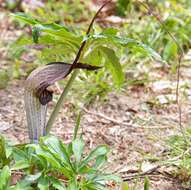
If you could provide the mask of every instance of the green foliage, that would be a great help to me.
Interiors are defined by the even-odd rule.
[[[159,50],[165,59],[168,60],[175,57],[175,47],[167,47],[164,53],[160,50],[164,45],[159,45],[156,43],[160,37],[160,31],[155,35],[156,31],[154,31],[158,25],[157,22],[150,22],[151,19],[141,21],[137,20],[138,23],[134,23],[126,27],[126,25],[122,26],[121,31],[114,28],[109,28],[101,30],[98,26],[94,28],[94,32],[89,36],[84,36],[75,25],[71,25],[66,26],[66,22],[60,21],[60,17],[59,17],[61,9],[66,10],[67,8],[66,16],[72,10],[62,3],[55,1],[46,2],[47,11],[40,7],[34,15],[32,11],[28,14],[20,13],[14,14],[14,17],[22,21],[23,22],[32,26],[32,39],[29,39],[26,35],[20,38],[16,43],[17,44],[15,48],[19,50],[13,52],[21,52],[27,49],[25,47],[32,44],[34,42],[44,46],[40,51],[36,50],[33,52],[38,59],[35,59],[35,63],[39,64],[63,60],[69,63],[73,61],[75,55],[82,40],[87,40],[87,44],[80,61],[86,63],[94,65],[104,65],[104,72],[100,71],[93,75],[83,71],[85,74],[83,78],[96,81],[95,85],[88,88],[86,90],[87,97],[83,99],[91,102],[98,95],[102,96],[112,89],[116,87],[118,88],[122,86],[125,80],[124,74],[124,66],[132,64],[136,65],[131,61],[136,62],[147,60],[147,56],[162,63],[164,63],[159,54],[155,52],[151,46]],[[123,12],[128,11],[133,5],[131,1],[127,1],[119,0],[117,3],[117,10],[121,10]],[[71,4],[71,6],[74,6],[73,10],[80,8],[80,10],[86,6],[86,2],[80,7],[77,0],[75,6]],[[108,74],[109,71],[111,73],[114,85],[111,85],[111,78]],[[148,26],[142,26],[142,22],[149,23]],[[46,15],[48,11],[52,17],[47,17]],[[139,12],[134,11],[135,13],[139,15]],[[136,21],[136,17],[132,19]],[[116,61],[112,61],[111,57]],[[126,61],[122,63],[123,60],[126,59]],[[95,79],[100,77],[100,80]],[[55,12],[52,10],[58,10]],[[86,88],[86,85],[82,87]],[[74,12],[77,14],[78,11]]]
[[[147,177],[145,177],[144,182],[144,190],[149,190],[150,182],[149,183],[149,178]]]
[[[14,17],[20,20],[25,23],[29,24],[33,26],[33,31],[36,31],[34,32],[33,33],[33,39],[35,39],[38,37],[39,37],[40,32],[44,32],[48,34],[58,40],[62,42],[62,41],[66,43],[70,43],[70,45],[76,45],[78,48],[79,43],[81,40],[81,39],[70,31],[64,26],[54,23],[44,23],[38,20],[34,19],[26,14],[22,13],[15,13],[17,14],[12,14]],[[45,43],[47,39],[45,37]]]
[[[93,12],[87,8],[89,1],[82,3],[79,0],[75,1],[67,1],[63,3],[59,1],[53,0],[46,2],[44,7],[37,8],[35,11],[30,10],[25,11],[29,14],[18,13],[15,17],[32,26],[32,32],[33,40],[25,34],[17,40],[11,50],[13,52],[12,58],[19,59],[23,52],[31,52],[36,55],[35,66],[39,64],[63,60],[70,63],[72,62],[75,54],[82,40],[89,38],[82,35],[82,29],[86,28],[86,22],[81,22],[81,21],[86,21]],[[135,43],[129,44],[122,48],[117,43],[110,42],[111,39],[105,40],[101,40],[107,48],[113,49],[119,60],[118,62],[123,64],[122,68],[128,69],[133,64],[135,70],[138,63],[143,63],[148,64],[148,60],[147,57],[153,54],[141,46],[146,44],[159,52],[164,60],[171,64],[172,68],[172,72],[176,70],[176,61],[178,57],[178,49],[176,45],[156,20],[156,19],[151,16],[146,16],[146,10],[141,6],[129,0],[118,0],[117,3],[116,13],[122,16],[126,15],[126,19],[132,21],[122,24],[119,31],[113,28],[105,29],[103,31],[104,35],[108,35],[120,37],[127,39],[134,40]],[[190,46],[190,40],[189,36],[191,31],[190,12],[190,0],[180,0],[176,1],[170,0],[168,2],[152,0],[149,3],[161,17],[167,30],[173,34],[186,53]],[[91,102],[91,93],[94,100],[94,94],[101,94],[101,96],[115,87],[119,88],[120,83],[120,79],[116,78],[116,74],[112,74],[114,80],[114,86],[110,84],[111,79],[109,75],[105,74],[114,70],[114,67],[111,68],[107,66],[103,69],[104,71],[101,78],[105,80],[105,84],[100,80],[96,82],[95,88],[88,91],[90,102]],[[102,55],[97,49],[101,45],[94,39],[89,42],[83,57],[81,59],[85,62],[90,63],[97,65],[102,65],[107,58],[106,55]],[[43,45],[43,47],[40,51],[33,48],[29,48],[34,42]],[[94,36],[102,34],[101,30],[97,25],[94,29]],[[93,76],[86,72],[86,81],[89,76]],[[23,72],[17,72],[17,79]],[[158,61],[157,57],[153,55],[151,57]],[[159,62],[164,63],[160,58]],[[32,70],[30,67],[27,72]],[[26,63],[22,62],[20,66]],[[137,46],[136,42],[140,42]],[[152,67],[152,63],[150,63],[150,67]],[[98,71],[94,76],[98,75]],[[31,62],[27,67],[32,64]]]
[[[108,189],[106,182],[112,181],[110,182],[120,183],[121,179],[117,176],[103,172],[103,167],[107,161],[107,155],[110,149],[105,145],[98,145],[95,149],[91,150],[89,154],[85,154],[85,143],[82,138],[83,137],[78,138],[77,135],[80,123],[80,117],[78,117],[75,129],[74,137],[71,143],[65,144],[60,140],[57,137],[51,136],[42,137],[39,144],[33,144],[10,146],[2,136],[0,140],[1,164],[0,177],[0,190],[17,190],[24,189],[31,190],[35,189],[44,190],[48,189],[57,190],[74,190],[81,189],[88,190],[90,189],[95,190]],[[10,184],[11,179],[14,171],[20,171],[22,174],[22,178],[18,179],[16,185]]]
[[[5,165],[1,171],[0,175],[1,177],[0,185],[0,189],[4,190],[7,189],[20,189],[18,188],[34,189],[34,187],[38,187],[38,189],[57,189],[61,190],[86,189],[102,189],[107,188],[107,184],[104,182],[113,181],[118,183],[121,181],[119,177],[107,173],[103,173],[101,169],[107,160],[107,155],[110,149],[105,145],[101,145],[92,150],[86,157],[84,153],[85,144],[82,138],[78,138],[74,139],[71,143],[67,145],[63,143],[57,138],[53,136],[46,136],[48,137],[43,137],[38,145],[34,144],[31,144],[17,148],[15,147],[13,151],[13,164],[10,165],[10,169]],[[11,175],[11,171],[15,171],[16,170],[23,170],[23,179],[18,181],[17,185],[9,187],[9,183]],[[66,180],[63,184],[62,179]]]
[[[111,74],[116,87],[120,88],[124,81],[124,76],[121,65],[119,57],[115,53],[114,49],[128,49],[135,53],[139,53],[143,56],[147,57],[148,56],[162,62],[160,55],[156,53],[153,49],[139,41],[129,38],[123,37],[118,35],[118,30],[113,28],[108,28],[104,30],[100,33],[95,33],[88,36],[77,35],[64,26],[58,24],[52,23],[44,23],[29,16],[25,14],[21,13],[17,13],[12,16],[32,26],[33,42],[37,43],[51,46],[51,48],[44,48],[41,52],[41,56],[47,54],[49,58],[54,57],[55,51],[51,50],[57,48],[56,53],[58,57],[59,52],[64,52],[66,49],[65,55],[60,54],[62,59],[67,59],[65,60],[71,61],[75,54],[82,40],[87,40],[86,50],[81,58],[81,61],[89,64],[96,65],[104,64],[105,72],[109,71]],[[51,61],[59,61],[59,56],[57,59]],[[67,55],[66,52],[71,52]]]
[[[130,0],[118,0],[117,3],[117,14],[120,16],[126,16],[127,9],[131,9],[130,8],[132,5],[132,1]]]
[[[178,51],[177,45],[173,42],[172,41],[168,41],[168,42],[164,49],[163,56],[165,60],[169,60],[173,58],[173,57],[177,55]]]
[[[167,141],[169,148],[169,157],[170,157],[167,161],[167,163],[173,166],[175,166],[175,170],[174,175],[178,177],[183,183],[186,182],[188,186],[190,186],[191,172],[191,156],[190,152],[191,146],[190,142],[191,132],[191,128],[187,128],[185,131],[185,134],[187,139],[187,143],[186,144],[185,140],[182,135],[174,135],[170,137]]]
[[[99,50],[103,53],[101,54],[106,56],[104,56],[105,58],[106,66],[110,71],[112,75],[114,80],[119,87],[123,82],[124,80],[124,75],[123,75],[121,66],[117,57],[115,54],[114,50],[110,49],[106,47],[100,47]]]
[[[0,136],[0,154],[1,152],[0,157],[0,169],[4,167],[5,166],[10,163],[11,159],[12,152],[12,148],[7,142],[4,138],[5,137]]]
[[[0,179],[0,190],[7,190],[8,188],[11,174],[10,170],[8,166],[4,166],[2,170],[1,169],[0,177],[1,181]]]

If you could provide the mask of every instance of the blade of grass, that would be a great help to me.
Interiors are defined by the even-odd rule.
[[[76,123],[75,127],[74,132],[73,140],[75,140],[77,136],[80,125],[81,116],[81,112],[80,111],[77,117],[76,122]]]

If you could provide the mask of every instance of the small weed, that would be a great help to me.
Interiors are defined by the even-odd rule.
[[[41,139],[38,145],[34,144],[30,144],[18,147],[8,147],[5,140],[1,137],[1,148],[4,153],[0,155],[1,161],[1,168],[0,177],[1,175],[0,188],[1,190],[16,189],[53,189],[71,190],[84,189],[101,189],[107,189],[108,185],[108,181],[118,183],[121,181],[119,177],[103,172],[102,169],[104,165],[107,161],[107,155],[110,149],[105,145],[101,145],[92,150],[86,157],[84,153],[85,144],[82,138],[74,138],[70,144],[65,144],[57,138],[53,136],[47,136],[42,138]],[[11,177],[11,173],[14,173],[16,171],[20,171],[22,174],[22,178],[18,180],[16,185],[10,185]]]
[[[188,142],[186,145],[184,139],[182,136],[183,135],[173,135],[168,139],[168,143],[170,150],[170,160],[168,163],[176,167],[176,169],[174,173],[175,178],[176,177],[185,184],[189,185],[190,187],[191,173],[191,145],[188,140]],[[190,139],[191,135],[191,129],[189,128],[185,130],[185,134],[187,138],[187,139]]]

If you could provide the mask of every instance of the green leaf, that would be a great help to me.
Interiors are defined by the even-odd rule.
[[[149,190],[150,182],[148,177],[145,177],[144,182],[144,190]]]
[[[82,161],[80,168],[84,167],[85,166],[91,161],[97,158],[97,157],[105,155],[109,152],[109,148],[105,145],[101,145],[95,148],[95,149],[91,151],[89,155]]]
[[[62,173],[68,178],[70,178],[73,174],[74,170],[72,164],[70,163],[70,159],[67,152],[66,147],[55,137],[51,136],[48,136],[41,138],[40,143],[38,146],[33,144],[29,146],[35,150],[36,154],[34,154],[34,157],[42,163],[42,167],[46,166],[47,167],[51,170],[56,170]],[[47,164],[45,162],[46,160]]]
[[[0,178],[0,190],[4,190],[8,187],[11,175],[11,172],[8,166],[4,166],[2,170],[1,169]]]
[[[76,162],[79,163],[81,159],[84,149],[85,144],[83,140],[82,139],[82,138],[78,139],[73,140],[72,145],[73,152],[76,159]]]
[[[70,180],[72,181],[69,181],[67,190],[75,190],[79,189],[76,181],[74,180]]]
[[[42,177],[38,180],[38,186],[36,186],[40,189],[38,190],[49,190],[49,182],[47,177],[44,176]]]
[[[168,41],[168,42],[165,47],[164,50],[163,55],[164,59],[168,61],[169,60],[172,58],[176,58],[176,56],[178,53],[178,49],[176,43],[173,41]]]
[[[99,47],[96,47],[92,49],[91,50],[90,52],[89,50],[84,58],[84,62],[89,63],[93,65],[100,66],[100,63],[101,65],[103,59],[102,55],[99,50]]]
[[[117,15],[122,16],[122,17],[127,15],[126,14],[127,9],[131,2],[130,0],[118,0],[117,2],[116,9]]]
[[[27,161],[29,157],[28,158],[29,154],[26,153],[28,152],[19,148],[14,148],[13,152],[13,156],[16,162],[17,161],[23,160]]]
[[[35,29],[33,29],[33,40],[35,37],[35,41],[37,40],[37,33],[43,32],[53,36],[57,38],[58,38],[63,41],[67,41],[72,44],[78,47],[82,40],[82,37],[77,36],[73,33],[68,30],[65,26],[59,25],[55,23],[44,23],[40,21],[34,19],[28,15],[27,15],[23,13],[14,13],[16,14],[11,14],[14,18],[19,19],[19,20],[28,24],[32,25]],[[35,32],[36,34],[34,34]]]
[[[19,160],[21,161],[17,161],[13,167],[11,167],[11,170],[19,170],[23,169],[28,168],[30,167],[30,163],[26,160]]]
[[[142,53],[144,52],[146,56],[149,56],[153,58],[158,61],[163,62],[164,62],[164,61],[158,53],[153,49],[147,45],[141,42],[130,38],[116,37],[112,40],[115,40],[113,41],[119,43],[123,46],[125,46],[129,48],[140,48],[140,50],[145,50],[140,52]]]
[[[45,23],[38,21],[38,24],[41,24],[38,26],[40,26],[45,29],[58,30],[65,30],[65,31],[69,32],[68,28],[65,26],[54,23]]]
[[[119,47],[119,45],[126,48],[130,49],[132,51],[133,49],[137,50],[134,52],[138,51],[144,55],[152,58],[158,61],[163,63],[165,62],[157,52],[152,48],[148,46],[148,45],[141,42],[137,40],[131,38],[123,37],[119,37],[115,35],[102,34],[103,33],[99,34],[95,34],[88,37],[87,40],[91,40],[91,42],[98,46],[99,45],[106,45],[108,46],[115,45],[115,47]]]
[[[54,27],[49,27],[52,25],[48,24],[50,25],[44,24],[39,24],[35,25],[36,29],[37,27],[39,31],[46,33],[55,37],[58,38],[63,41],[67,41],[78,47],[80,43],[82,40],[82,38],[77,36],[70,32],[69,32],[63,28],[58,30],[54,29]]]
[[[115,35],[120,31],[118,29],[114,28],[108,28],[104,29],[104,31],[100,34],[107,35]]]
[[[92,167],[88,167],[87,165],[79,168],[81,169],[78,171],[78,173],[83,175],[84,174],[88,174],[88,175],[96,173],[98,171],[94,168]]]
[[[48,177],[50,181],[51,182],[53,187],[59,190],[66,190],[65,185],[62,183],[57,179],[51,176]]]
[[[36,153],[35,158],[37,154],[39,160],[40,158],[41,160],[41,157],[45,159],[50,165],[51,163],[51,166],[58,169],[61,168],[61,163],[56,159],[55,158],[50,152],[44,150],[40,147],[38,148],[36,148]]]
[[[107,160],[107,157],[104,155],[102,155],[98,157],[97,156],[96,161],[93,167],[93,168],[98,169],[102,167]]]
[[[46,150],[50,151],[55,157],[59,159],[63,162],[68,166],[71,166],[70,159],[70,158],[67,151],[66,146],[57,138],[53,136],[47,136],[42,138],[41,139],[40,144],[43,149]]]
[[[118,87],[120,87],[124,81],[124,73],[122,72],[122,68],[118,58],[115,53],[115,51],[109,48],[105,47],[100,47],[100,51],[101,51],[105,54],[106,60],[105,59],[106,65],[107,69],[108,68],[112,75],[114,82],[116,83]]]
[[[31,144],[27,146],[30,147],[34,149],[36,153],[33,157],[34,157],[42,163],[42,167],[46,166],[47,167],[51,170],[55,170],[61,172],[59,173],[64,173],[65,176],[69,178],[72,176],[72,169],[63,163],[65,162],[63,158],[61,153],[60,155],[50,151],[47,146],[41,144],[41,146],[32,144]],[[41,138],[41,141],[42,141],[43,138]],[[43,147],[43,148],[41,147],[42,145]],[[47,164],[45,162],[46,160]],[[41,143],[43,142],[39,142]]]
[[[13,149],[12,147],[7,144],[6,145],[5,150],[6,158],[8,158],[12,155]]]
[[[65,147],[67,151],[69,159],[73,154],[72,146],[72,142],[71,142],[65,146]]]
[[[24,13],[20,12],[16,13],[13,14],[12,12],[10,15],[19,20],[23,22],[33,26],[34,25],[38,25],[39,23],[39,26],[43,26],[45,28],[55,30],[62,30],[69,31],[68,28],[62,25],[61,25],[54,23],[44,23],[36,19],[35,19],[28,15]]]
[[[0,135],[0,168],[2,168],[4,166],[9,164],[11,160],[12,151],[12,147],[8,145],[8,144],[2,135],[1,137]]]
[[[43,173],[39,172],[33,175],[29,175],[25,177],[25,180],[29,182],[34,182],[39,179],[42,175],[42,174]]]
[[[39,22],[28,15],[24,13],[19,12],[14,14],[11,13],[10,15],[19,20],[26,23],[31,25],[35,25],[35,24],[39,23]]]

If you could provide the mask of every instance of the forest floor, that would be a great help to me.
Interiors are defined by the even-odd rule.
[[[111,148],[111,152],[109,156],[109,163],[106,169],[118,174],[128,181],[132,185],[137,183],[136,189],[142,189],[144,177],[147,175],[151,181],[151,189],[156,190],[182,190],[181,182],[178,177],[173,177],[173,167],[161,166],[161,163],[169,159],[168,152],[169,147],[166,142],[169,137],[176,134],[180,134],[179,121],[179,117],[175,101],[176,81],[175,75],[170,75],[162,68],[154,67],[150,71],[150,77],[155,79],[143,86],[131,86],[119,93],[109,93],[107,97],[107,101],[98,101],[91,105],[87,108],[83,108],[83,115],[81,121],[81,130],[83,130],[83,137],[86,141],[87,151],[99,144],[106,144]],[[28,142],[26,123],[23,98],[23,83],[24,79],[10,81],[6,89],[0,89],[0,131],[6,138],[15,143],[23,143]],[[62,138],[66,143],[70,141],[72,136],[76,118],[74,111],[74,106],[71,101],[66,101],[51,133]],[[184,128],[189,127],[191,119],[191,95],[190,91],[191,83],[191,67],[183,66],[181,72],[181,79],[180,84],[182,94],[187,94],[181,98],[182,114],[182,124]],[[15,30],[5,28],[5,33],[1,32],[1,39],[6,40],[11,39],[11,35]],[[10,60],[6,59],[6,48],[2,47],[0,53],[2,59],[1,64],[6,65],[6,63],[10,64]],[[56,102],[52,102],[49,106],[51,111]],[[7,33],[7,29],[11,34]]]
[[[117,94],[109,93],[107,102],[99,102],[90,106],[88,109],[84,107],[84,112],[81,123],[81,129],[83,129],[83,136],[86,142],[86,146],[90,149],[99,144],[107,144],[111,149],[109,160],[108,170],[119,173],[124,178],[134,183],[136,179],[141,186],[141,178],[137,178],[135,174],[149,175],[151,182],[151,189],[159,190],[181,189],[181,182],[171,176],[172,172],[165,167],[159,167],[161,162],[169,158],[165,153],[169,151],[166,142],[169,136],[179,133],[177,106],[173,103],[169,103],[159,107],[151,103],[151,99],[155,97],[156,93],[149,91],[147,93],[145,87],[128,88],[124,93]],[[0,90],[0,132],[8,139],[16,143],[23,143],[28,142],[26,123],[23,98],[23,81],[19,80],[8,85],[6,89]],[[52,134],[59,136],[67,143],[71,140],[75,123],[75,116],[72,103],[68,101],[64,104],[61,112],[52,132]],[[191,119],[191,102],[188,100],[182,103],[182,123],[184,127],[189,126]],[[54,103],[49,106],[52,108]],[[140,189],[138,184],[137,189]]]

